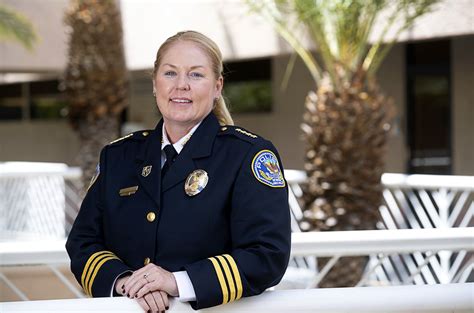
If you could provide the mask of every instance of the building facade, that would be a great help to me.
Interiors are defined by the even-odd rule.
[[[286,88],[281,87],[291,50],[264,21],[249,13],[242,1],[219,1],[215,0],[179,1],[122,0],[120,4],[123,19],[125,49],[131,84],[130,104],[124,117],[124,132],[142,128],[153,128],[160,117],[154,103],[150,73],[157,48],[166,38],[180,30],[193,29],[203,32],[215,40],[223,51],[227,69],[225,93],[230,95],[242,93],[243,88],[254,86],[267,91],[258,101],[269,103],[262,107],[242,108],[238,99],[230,103],[236,123],[273,141],[279,150],[286,168],[303,169],[304,142],[300,138],[304,99],[309,91],[316,88],[302,62],[297,61]],[[397,109],[397,113],[390,139],[385,172],[474,175],[474,87],[474,63],[472,55],[474,48],[474,0],[444,0],[435,11],[422,18],[414,27],[404,34],[385,60],[378,73],[379,82],[384,93],[392,98]],[[11,43],[0,43],[0,161],[40,161],[61,162],[74,165],[80,143],[64,118],[66,106],[58,89],[58,83],[66,63],[67,51],[67,35],[62,20],[68,1],[64,0],[31,1],[27,0],[2,0],[0,3],[16,8],[30,19],[39,33],[40,41],[32,53]]]

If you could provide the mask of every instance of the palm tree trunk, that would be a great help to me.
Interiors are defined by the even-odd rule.
[[[381,176],[384,168],[384,158],[390,125],[389,121],[393,113],[393,106],[376,88],[354,84],[346,88],[340,93],[334,93],[329,83],[318,89],[317,93],[311,92],[307,95],[302,127],[307,145],[305,159],[305,167],[308,177],[308,183],[304,191],[303,199],[305,208],[304,219],[301,224],[303,230],[332,231],[376,229],[380,218],[378,209],[382,200]],[[320,287],[331,287],[354,286],[360,279],[367,261],[366,257],[341,258],[321,283]],[[320,264],[324,265],[326,261],[320,259]]]

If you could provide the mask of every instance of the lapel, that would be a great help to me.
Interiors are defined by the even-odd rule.
[[[183,149],[167,173],[162,184],[162,192],[165,192],[172,187],[186,179],[191,172],[197,169],[194,159],[207,157],[211,154],[214,141],[219,129],[219,124],[214,114],[210,113],[196,130],[184,147]]]
[[[136,158],[137,163],[136,172],[139,182],[147,194],[155,201],[157,206],[160,207],[160,197],[161,175],[161,149],[162,127],[163,121],[161,120],[156,127],[150,134],[147,139],[138,152]],[[143,169],[147,166],[151,166],[151,172],[146,177],[142,175]]]

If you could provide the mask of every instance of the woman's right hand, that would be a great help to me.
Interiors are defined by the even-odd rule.
[[[169,307],[168,293],[161,291],[153,291],[146,294],[142,297],[136,299],[139,304],[146,313],[151,312],[156,313],[165,312]]]
[[[152,291],[154,292],[149,292],[141,297],[136,299],[139,304],[145,312],[163,312],[169,308],[169,304],[168,293],[161,291]],[[126,292],[124,287],[126,282],[130,279],[131,275],[127,275],[116,280],[115,289],[116,293],[127,296]]]

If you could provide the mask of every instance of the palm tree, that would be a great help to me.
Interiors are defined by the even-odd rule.
[[[114,0],[73,0],[65,18],[65,22],[69,28],[69,44],[68,61],[62,86],[65,91],[69,106],[69,118],[73,127],[78,133],[81,145],[77,160],[83,171],[83,182],[86,187],[94,173],[98,160],[98,155],[101,148],[119,136],[120,116],[127,105],[128,93],[128,83],[122,38],[122,30],[120,13]]]
[[[376,229],[380,218],[378,212],[382,199],[381,175],[384,168],[384,157],[391,118],[394,112],[392,103],[378,88],[375,75],[382,61],[403,31],[411,27],[416,19],[432,10],[437,0],[246,0],[251,8],[265,18],[291,46],[304,62],[315,82],[315,91],[310,91],[306,97],[305,110],[301,127],[306,144],[305,165],[308,181],[303,197],[304,219],[300,225],[303,230],[347,230]],[[319,285],[323,287],[351,286],[359,281],[366,263],[366,257],[341,259]],[[306,39],[316,47],[316,55],[305,45]]]
[[[19,43],[29,50],[32,50],[34,44],[37,40],[37,36],[32,25],[25,16],[2,4],[0,4],[0,41],[10,40],[15,41]]]

